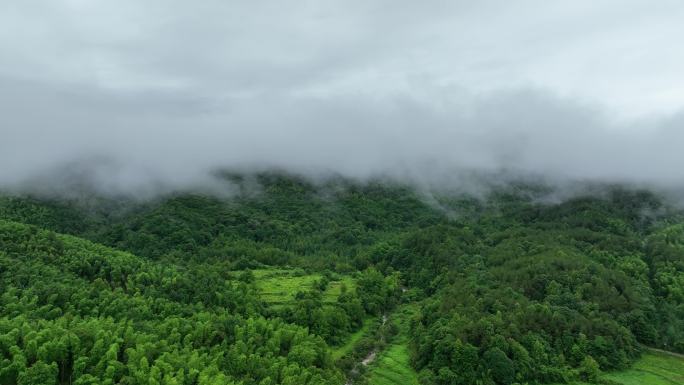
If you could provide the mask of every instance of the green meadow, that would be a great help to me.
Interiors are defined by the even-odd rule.
[[[618,384],[625,385],[640,385],[644,384],[653,385],[679,385],[684,384],[684,359],[656,352],[649,352],[644,354],[642,358],[629,370],[606,374],[604,378],[613,381]]]
[[[680,385],[684,384],[684,359],[682,358],[658,352],[646,351],[642,356],[630,369],[623,371],[605,373],[601,377],[600,381],[597,383],[576,382],[571,385]]]
[[[285,306],[291,304],[294,300],[297,292],[311,290],[317,282],[323,278],[323,274],[317,273],[307,273],[302,269],[258,269],[252,271],[255,278],[255,282],[260,294],[261,299],[268,304],[272,306]],[[349,290],[355,289],[355,280],[350,276],[343,276],[335,275],[331,280],[323,294],[323,303],[331,303],[335,302],[341,293],[344,285]]]
[[[368,332],[371,326],[375,319],[371,317],[370,318],[366,318],[363,324],[359,330],[350,335],[346,342],[340,346],[333,348],[332,355],[333,360],[337,360],[345,355],[351,351],[359,340]]]
[[[390,317],[388,322],[392,322],[398,327],[398,333],[393,339],[388,347],[378,355],[374,363],[370,365],[369,373],[370,371],[369,384],[374,385],[391,385],[395,384],[410,385],[418,385],[417,373],[410,365],[410,361],[408,349],[408,344],[410,329],[410,318],[416,313],[417,309],[416,305],[405,305],[398,308]]]
[[[418,385],[417,374],[411,367],[409,363],[409,356],[406,344],[392,344],[388,349],[381,354],[377,361],[377,364],[372,368],[369,383],[372,385],[391,385],[395,384],[412,385]]]

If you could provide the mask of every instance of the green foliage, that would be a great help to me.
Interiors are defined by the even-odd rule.
[[[58,369],[56,364],[54,362],[49,365],[41,361],[38,361],[31,366],[27,368],[19,374],[17,384],[20,385],[53,385],[57,384]]]
[[[17,223],[0,221],[0,238],[4,247],[0,259],[0,281],[3,291],[0,300],[0,376],[4,383],[33,384],[67,383],[188,384],[236,383],[257,384],[277,377],[283,383],[312,384],[338,384],[343,380],[339,371],[333,367],[325,341],[304,329],[277,318],[267,319],[256,288],[244,281],[226,279],[228,270],[216,271],[206,265],[178,266],[146,260],[69,236],[64,236]]]
[[[410,305],[401,305],[390,317],[387,321],[396,326],[398,334],[392,338],[389,345],[384,351],[380,353],[369,369],[369,378],[368,383],[371,385],[388,385],[395,384],[418,385],[418,375],[412,367],[410,361],[410,356],[408,348],[408,344],[411,333],[410,326],[411,319],[419,310],[416,306]]]
[[[606,373],[600,375],[598,379],[586,382],[584,381],[572,382],[572,385],[641,385],[645,384],[652,385],[678,385],[684,383],[684,358],[655,352],[647,352],[638,360],[634,364],[631,368],[626,370]]]
[[[591,356],[586,355],[580,364],[579,369],[579,374],[581,379],[585,381],[592,382],[598,381],[601,372],[600,371],[599,365]]]
[[[398,276],[383,277],[383,274],[372,268],[368,268],[361,273],[357,281],[357,289],[360,301],[366,312],[370,314],[377,315],[383,311],[395,306],[399,292]]]
[[[514,381],[515,375],[515,370],[513,362],[502,350],[495,346],[487,350],[483,355],[482,359],[492,379],[498,384],[510,385]]]
[[[602,372],[627,369],[639,358],[643,344],[684,353],[684,226],[681,215],[649,192],[613,187],[600,187],[593,196],[580,196],[557,203],[543,203],[544,186],[516,183],[497,188],[482,198],[437,194],[426,199],[407,186],[373,182],[361,184],[339,179],[316,183],[277,172],[245,176],[228,176],[242,193],[229,198],[187,193],[165,196],[144,202],[85,195],[85,200],[0,196],[0,383],[113,384],[341,384],[344,372],[359,382],[365,378],[358,361],[374,350],[378,352],[377,372],[371,367],[371,381],[409,374],[423,384],[513,384],[603,380]],[[383,317],[407,300],[415,301],[416,314],[404,320],[409,324],[381,323]]]
[[[607,380],[619,385],[638,385],[642,384],[655,385],[671,385],[684,383],[684,358],[650,352],[643,355],[643,357],[635,363],[633,367],[625,371],[612,373],[608,373],[601,378],[601,380]]]

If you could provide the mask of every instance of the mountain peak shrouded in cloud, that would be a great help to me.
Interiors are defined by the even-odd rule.
[[[8,1],[0,5],[0,186],[9,188],[33,183],[66,169],[91,169],[114,190],[145,190],[201,184],[215,169],[279,168],[307,174],[333,173],[359,178],[387,175],[435,184],[452,172],[498,172],[502,170],[566,179],[655,184],[664,188],[684,185],[681,108],[684,103],[684,53],[677,49],[684,6],[674,1],[662,1],[657,8],[644,2],[549,2],[535,1],[433,2],[415,5],[384,1],[353,3],[330,1],[291,4],[267,2],[144,2],[58,1],[43,4],[33,1]]]

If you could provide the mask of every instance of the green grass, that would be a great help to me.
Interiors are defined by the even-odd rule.
[[[393,339],[391,344],[382,352],[371,366],[370,371],[369,384],[374,385],[392,385],[396,384],[409,385],[419,385],[417,375],[414,369],[410,366],[410,362],[408,349],[409,329],[409,320],[417,310],[416,305],[404,305],[391,315],[389,322],[395,323],[399,330],[398,335]]]
[[[337,281],[331,281],[328,286],[326,290],[323,294],[323,302],[335,302],[341,293],[342,291],[342,285],[346,286],[347,290],[352,290],[356,288],[355,281],[351,276],[343,276]]]
[[[285,305],[292,302],[297,292],[311,289],[314,283],[321,278],[321,274],[305,274],[298,270],[287,270],[263,269],[263,270],[253,270],[256,280],[256,285],[260,292],[261,299],[271,305]]]
[[[644,354],[640,360],[636,362],[634,366],[628,370],[624,371],[605,374],[605,378],[616,382],[620,384],[629,385],[647,384],[650,385],[679,385],[684,384],[684,359],[667,355],[662,353],[649,352]]]
[[[383,352],[372,369],[370,377],[369,384],[374,385],[392,385],[396,384],[409,385],[418,385],[417,375],[409,363],[409,355],[406,344],[393,344]]]
[[[322,278],[322,275],[318,273],[306,274],[302,269],[259,269],[251,271],[255,275],[256,285],[260,292],[261,299],[270,305],[275,306],[284,306],[292,303],[297,292],[309,290],[313,288],[314,283]],[[338,280],[334,280],[330,282],[326,290],[323,294],[323,301],[327,303],[335,302],[341,293],[343,283],[349,291],[355,289],[355,280],[350,276],[343,276]]]
[[[647,352],[628,370],[616,372],[610,372],[603,375],[602,378],[621,385],[680,385],[684,384],[684,359],[656,352]],[[596,385],[580,382],[576,382],[571,385]]]
[[[374,318],[368,318],[364,320],[362,327],[357,331],[350,335],[345,344],[340,346],[332,348],[332,356],[333,360],[337,360],[345,355],[353,349],[355,345],[368,331],[370,327],[375,320]]]

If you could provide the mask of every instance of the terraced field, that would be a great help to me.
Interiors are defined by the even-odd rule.
[[[410,319],[417,309],[414,305],[404,305],[397,309],[397,311],[391,315],[389,322],[395,323],[399,330],[399,334],[393,339],[391,344],[382,352],[378,356],[370,368],[370,375],[369,384],[374,385],[392,385],[396,384],[409,385],[419,385],[416,372],[410,365],[408,347]]]
[[[257,287],[260,289],[262,299],[271,306],[285,306],[293,302],[297,292],[304,291],[312,289],[315,283],[321,279],[324,275],[318,273],[308,274],[301,269],[261,269],[252,271],[255,277]],[[346,286],[349,291],[355,289],[355,280],[350,276],[340,276],[330,282],[323,294],[323,301],[329,303],[335,302],[342,291],[342,287]]]
[[[376,365],[372,371],[369,383],[373,385],[392,385],[396,384],[409,385],[418,385],[417,375],[409,364],[409,356],[407,348],[405,344],[393,344],[385,351],[380,356]]]
[[[360,329],[350,335],[346,342],[342,345],[333,348],[332,355],[333,360],[337,360],[345,355],[351,351],[359,340],[368,332],[374,320],[373,318],[367,318],[364,322]]]

